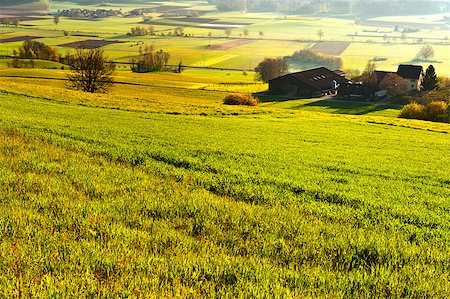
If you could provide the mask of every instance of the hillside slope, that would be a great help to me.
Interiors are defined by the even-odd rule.
[[[159,297],[337,297],[445,298],[450,295],[448,266],[450,234],[448,160],[450,126],[442,124],[439,131],[427,131],[427,124],[419,121],[395,120],[388,126],[384,117],[343,116],[309,112],[224,116],[177,115],[87,107],[59,101],[2,92],[0,98],[0,228],[0,297],[15,297],[19,285],[23,295],[75,297],[98,296],[120,297],[145,295]]]

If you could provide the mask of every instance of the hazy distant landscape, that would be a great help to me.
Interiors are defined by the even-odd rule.
[[[0,298],[349,298],[448,298],[450,294],[450,126],[449,122],[450,80],[449,1],[316,1],[296,0],[124,1],[2,1],[0,5],[0,236]]]

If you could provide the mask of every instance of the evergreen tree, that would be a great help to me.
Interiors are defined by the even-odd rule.
[[[423,90],[427,91],[434,90],[438,88],[438,82],[434,67],[431,64],[427,69],[425,74],[424,79],[422,83]]]

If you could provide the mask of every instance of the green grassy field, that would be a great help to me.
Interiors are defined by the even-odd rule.
[[[107,95],[92,95],[66,89],[62,80],[50,79],[0,78],[0,93],[0,232],[0,297],[24,296],[47,297],[134,297],[143,295],[161,297],[333,297],[447,298],[450,294],[448,267],[450,234],[448,208],[449,187],[448,172],[449,125],[395,118],[398,107],[358,103],[301,100],[278,102],[268,98],[258,107],[224,107],[220,101],[226,93],[164,86],[163,73],[161,86],[141,86],[119,84]],[[199,74],[194,81],[207,80]]]
[[[0,27],[0,39],[26,35],[43,36],[40,40],[59,49],[62,54],[70,50],[57,45],[85,39],[75,36],[63,37],[63,30],[75,31],[126,41],[103,48],[111,58],[121,62],[114,77],[116,84],[105,94],[84,93],[67,87],[67,67],[54,62],[36,61],[36,68],[8,68],[9,57],[0,60],[0,298],[421,298],[450,298],[450,158],[450,124],[397,118],[403,106],[370,102],[311,99],[296,99],[260,94],[260,105],[253,107],[223,105],[223,99],[231,92],[256,93],[267,90],[267,84],[255,82],[255,72],[231,71],[220,68],[251,69],[266,56],[283,56],[314,44],[296,40],[313,38],[319,28],[325,30],[325,39],[352,41],[347,34],[376,27],[356,26],[353,20],[328,17],[287,16],[265,13],[218,13],[204,2],[186,1],[190,9],[211,9],[205,16],[231,22],[249,22],[250,37],[257,38],[257,31],[265,31],[264,39],[225,50],[207,50],[208,44],[217,45],[239,40],[244,28],[234,30],[231,38],[224,38],[222,30],[213,31],[213,39],[205,38],[211,29],[186,27],[192,37],[167,37],[167,32],[174,26],[156,25],[159,36],[141,38],[124,35],[142,18],[112,18],[100,21],[62,19],[57,27],[49,17],[25,23],[35,26]],[[389,44],[357,36],[342,54],[346,68],[362,69],[369,58],[385,55],[389,60],[379,63],[379,69],[394,70],[397,64],[410,61],[421,46],[398,40]],[[137,54],[141,40],[172,53],[171,63],[218,69],[186,69],[180,74],[165,72],[133,74],[124,63]],[[447,45],[434,44],[437,75],[450,75]],[[22,42],[0,43],[0,55],[10,55]],[[67,2],[51,1],[53,10],[84,6]],[[111,4],[110,8],[133,9],[143,4]],[[423,30],[420,36],[443,34],[438,30]],[[153,13],[155,20],[170,22]],[[434,22],[430,16],[420,22]],[[393,17],[374,20],[391,21]]]

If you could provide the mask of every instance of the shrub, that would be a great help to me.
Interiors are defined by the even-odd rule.
[[[401,111],[399,116],[400,118],[413,119],[423,119],[424,111],[424,106],[415,102],[409,104],[404,106]]]
[[[19,58],[26,59],[38,59],[54,61],[59,61],[59,55],[57,49],[49,46],[43,43],[32,40],[24,41],[22,46],[20,46],[18,51],[14,50],[14,54],[19,56]]]
[[[437,122],[442,122],[449,123],[449,117],[450,119],[449,112],[449,104],[443,101],[433,101],[431,102],[425,106],[424,111],[426,118],[426,120]]]
[[[229,95],[224,99],[223,103],[226,105],[238,105],[257,106],[259,103],[259,99],[252,96],[253,95],[245,94],[240,94],[234,93]]]
[[[400,118],[415,119],[431,121],[435,122],[439,122],[450,123],[450,117],[449,104],[443,101],[432,101],[426,105],[424,105],[414,102],[407,105],[403,107],[399,116]]]

